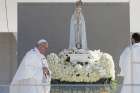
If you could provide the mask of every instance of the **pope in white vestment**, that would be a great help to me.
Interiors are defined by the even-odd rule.
[[[39,40],[37,44],[37,48],[36,46],[33,50],[32,48],[29,52],[27,52],[22,61],[16,73],[10,86],[10,93],[50,93],[50,87],[51,77],[51,73],[48,66],[47,61],[44,55],[47,49],[47,46],[48,44],[46,40],[42,39],[43,40]]]
[[[132,36],[132,40],[134,42],[132,42],[133,44],[127,47],[122,53],[120,57],[120,65],[121,71],[120,75],[123,76],[124,76],[124,80],[122,89],[121,93],[140,93],[140,85],[139,87],[140,83],[140,34],[136,33],[135,32]]]

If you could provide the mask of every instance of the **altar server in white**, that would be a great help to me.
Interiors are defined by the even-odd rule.
[[[51,77],[51,73],[48,66],[46,58],[44,55],[46,54],[48,48],[48,44],[46,40],[44,39],[42,39],[38,41],[36,47],[27,52],[22,61],[16,73],[10,86],[10,93],[50,93],[50,87]]]
[[[139,93],[140,89],[140,85],[139,87],[140,83],[140,34],[138,33],[133,33],[132,36],[132,42],[131,42],[132,44],[125,49],[122,53],[120,57],[120,63],[121,73],[120,73],[123,77],[124,75],[124,83],[123,81],[124,87],[123,85],[122,92],[120,93]]]

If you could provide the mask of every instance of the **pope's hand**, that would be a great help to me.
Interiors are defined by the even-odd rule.
[[[47,67],[43,67],[43,73],[47,79],[47,75],[50,75],[49,71]]]

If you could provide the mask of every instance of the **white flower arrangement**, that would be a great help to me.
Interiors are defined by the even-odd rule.
[[[47,57],[49,67],[52,73],[52,79],[61,80],[59,81],[74,82],[95,82],[101,79],[102,78],[112,78],[112,80],[115,80],[115,71],[114,64],[112,56],[107,53],[100,52],[100,50],[94,50],[96,51],[88,50],[83,50],[69,49],[65,49],[65,50],[59,53],[59,55],[58,55],[54,53],[49,54]],[[85,61],[89,61],[88,62],[84,62],[82,58],[83,58],[82,56],[87,56]],[[76,56],[80,57],[77,55],[82,55],[81,57],[76,59]],[[75,63],[71,62],[72,59],[75,59]],[[75,58],[72,56],[70,55],[74,55],[75,57]]]

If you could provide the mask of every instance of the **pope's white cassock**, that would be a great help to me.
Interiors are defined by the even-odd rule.
[[[122,53],[120,57],[120,60],[121,76],[124,76],[124,80],[123,84],[125,85],[123,85],[121,93],[140,93],[140,85],[139,87],[140,83],[140,43],[136,43],[133,45],[131,45],[125,49]]]
[[[10,86],[10,93],[50,93],[50,86],[51,76],[47,76],[47,80],[43,74],[43,72],[42,67],[45,66],[49,69],[47,62],[47,61],[44,55],[41,54],[37,48],[33,48],[35,49],[32,49],[28,52],[27,52],[22,61],[19,67],[15,76],[14,77],[12,82]],[[49,71],[50,73],[50,70]]]

